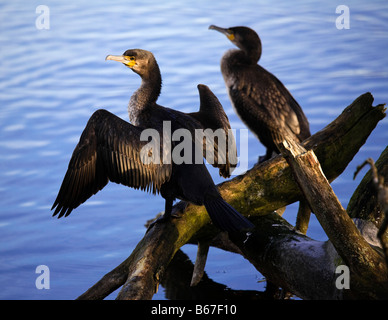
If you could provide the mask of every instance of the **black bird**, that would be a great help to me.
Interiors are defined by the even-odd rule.
[[[300,106],[279,79],[258,64],[262,51],[261,40],[255,31],[247,27],[241,27],[222,28],[212,25],[208,28],[224,33],[229,40],[239,48],[227,51],[221,59],[221,71],[232,103],[238,115],[255,134],[267,150],[265,157],[261,157],[260,162],[271,158],[273,152],[280,153],[276,144],[282,141],[284,135],[288,135],[300,142],[311,136],[308,121]]]
[[[279,153],[277,145],[286,137],[291,138],[299,142],[303,141],[311,135],[308,121],[300,106],[279,79],[258,64],[262,51],[261,41],[258,35],[254,30],[243,26],[227,28],[222,28],[212,25],[208,28],[223,33],[234,44],[239,48],[227,51],[221,59],[221,71],[233,106],[239,116],[267,149],[265,156],[258,158],[260,162],[270,159],[274,153]],[[296,228],[303,233],[306,233],[310,216],[311,209],[306,201],[302,199],[299,205],[296,224]]]
[[[154,194],[160,193],[165,200],[165,212],[161,221],[167,220],[171,215],[173,202],[176,198],[196,204],[205,206],[214,224],[224,231],[232,232],[252,228],[253,224],[223,200],[208,171],[201,156],[201,163],[194,162],[178,164],[167,159],[171,154],[161,141],[150,147],[148,140],[142,142],[141,136],[145,129],[152,129],[165,139],[164,125],[166,121],[170,124],[172,133],[179,129],[186,129],[192,133],[197,129],[208,128],[230,130],[229,121],[219,101],[206,85],[198,85],[200,97],[200,110],[196,113],[187,114],[160,106],[156,102],[161,90],[161,74],[156,60],[151,52],[139,49],[127,50],[122,56],[107,56],[106,60],[113,60],[121,62],[140,76],[142,80],[140,88],[132,95],[128,107],[129,117],[131,124],[103,109],[97,110],[90,118],[71,157],[69,165],[57,197],[51,209],[55,209],[53,216],[68,216],[74,209],[100,190],[110,181],[137,189],[150,191]],[[230,169],[238,162],[214,163],[220,169],[220,174],[226,177],[230,175]],[[178,144],[170,136],[168,142],[173,148]],[[194,160],[195,143],[191,143],[192,153],[190,160]],[[215,142],[216,153],[221,153]],[[229,158],[237,157],[230,151]],[[160,152],[161,159],[155,157]]]

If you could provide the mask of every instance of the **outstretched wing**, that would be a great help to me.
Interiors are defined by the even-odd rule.
[[[138,189],[150,191],[154,193],[159,192],[162,184],[171,177],[171,164],[162,164],[159,157],[152,157],[156,154],[160,154],[160,144],[150,148],[148,141],[140,141],[141,130],[111,113],[102,109],[95,112],[89,120],[71,157],[68,168],[56,199],[51,210],[55,209],[53,216],[59,214],[58,218],[69,215],[74,209],[100,190],[110,181]]]
[[[188,114],[199,121],[204,131],[205,136],[203,140],[203,155],[209,163],[218,168],[221,176],[225,177],[229,177],[237,164],[237,151],[235,139],[230,126],[229,120],[221,104],[218,99],[210,89],[205,85],[199,83],[198,87],[200,98],[200,111]]]

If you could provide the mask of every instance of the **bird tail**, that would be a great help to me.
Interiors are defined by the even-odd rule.
[[[251,229],[255,226],[248,220],[244,217],[238,212],[230,205],[220,197],[214,198],[205,199],[204,205],[211,219],[215,225],[219,228],[224,231],[231,232],[236,232]]]

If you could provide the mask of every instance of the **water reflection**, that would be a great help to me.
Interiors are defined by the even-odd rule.
[[[210,300],[228,300],[232,299],[243,300],[267,300],[271,298],[267,293],[254,290],[234,290],[229,288],[225,285],[211,280],[206,273],[203,276],[201,281],[195,286],[191,287],[190,285],[194,267],[193,264],[187,255],[183,251],[178,250],[168,267],[162,280],[161,284],[165,289],[165,296],[167,299],[178,300],[193,300],[197,299]]]

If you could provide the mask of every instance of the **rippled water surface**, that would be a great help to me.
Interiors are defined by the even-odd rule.
[[[144,233],[144,223],[165,207],[162,198],[112,184],[81,206],[67,219],[52,219],[50,210],[66,170],[70,156],[89,117],[97,108],[105,108],[127,120],[126,108],[130,95],[140,84],[140,78],[120,64],[104,61],[106,54],[120,54],[130,47],[151,50],[157,58],[163,77],[163,89],[158,103],[184,111],[195,110],[199,104],[196,84],[206,83],[220,99],[235,129],[245,128],[234,112],[228,99],[219,67],[220,56],[233,45],[221,34],[207,30],[210,24],[224,26],[247,25],[260,33],[264,49],[260,63],[280,78],[300,103],[310,121],[312,134],[322,129],[359,95],[368,91],[373,94],[376,104],[388,102],[388,32],[386,24],[388,17],[387,1],[352,1],[348,4],[350,11],[350,29],[337,30],[335,23],[337,2],[289,1],[145,1],[50,1],[43,1],[50,10],[50,28],[42,31],[36,27],[36,7],[43,3],[35,1],[3,1],[0,5],[0,273],[0,299],[73,299],[82,293],[129,255]],[[206,271],[212,279],[234,289],[262,290],[265,285],[256,282],[262,277],[243,258],[211,248]],[[357,165],[370,156],[376,160],[388,142],[388,119],[383,119],[345,171],[332,185],[345,208],[360,179],[352,181],[352,175]],[[50,290],[37,290],[35,268],[43,264],[50,268]],[[249,166],[266,150],[249,134]],[[313,219],[308,235],[316,239],[326,238],[318,223]],[[284,217],[294,224],[296,205],[290,205]],[[191,258],[195,257],[195,247],[187,245],[183,249]],[[221,182],[216,170],[209,168],[216,182]],[[162,288],[154,298],[165,299]]]

